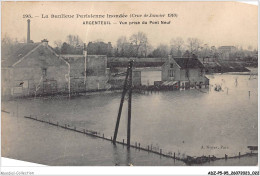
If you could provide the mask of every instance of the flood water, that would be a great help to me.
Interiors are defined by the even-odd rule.
[[[131,144],[138,142],[144,147],[148,145],[152,145],[154,150],[161,148],[164,152],[175,152],[177,156],[181,157],[190,156],[213,155],[222,157],[226,154],[232,156],[249,152],[247,146],[258,146],[258,111],[257,100],[258,98],[257,79],[249,79],[249,75],[233,75],[227,74],[221,75],[217,74],[209,76],[211,86],[207,89],[204,88],[200,90],[195,89],[179,91],[153,92],[142,94],[138,93],[134,93],[132,99]],[[99,132],[107,137],[113,136],[121,95],[120,93],[99,93],[101,94],[79,96],[70,98],[62,97],[27,99],[12,101],[2,102],[2,109],[11,112],[11,115],[21,117],[25,115],[31,115],[40,118],[74,126]],[[118,141],[126,140],[127,124],[127,102],[125,100],[118,133]],[[114,157],[119,157],[125,152],[104,148],[105,151]],[[45,125],[39,125],[39,122],[35,122],[29,127],[41,130],[52,128]],[[65,136],[73,140],[65,145],[69,148],[74,146],[73,142],[78,134]],[[216,92],[213,87],[216,84],[222,85],[222,91]],[[47,134],[36,133],[38,139],[48,138]],[[57,148],[57,143],[53,141],[48,144],[51,148]],[[59,133],[62,138],[64,130],[60,129]],[[109,142],[101,140],[100,145],[102,145]],[[59,161],[55,160],[58,163],[65,163],[64,159]],[[161,165],[175,165],[166,162]],[[106,165],[100,161],[97,165]],[[94,154],[90,156],[94,158],[98,157]],[[19,150],[15,145],[13,150]],[[153,165],[156,163],[159,165],[155,158]],[[142,162],[138,165],[147,165]],[[40,153],[35,158],[41,157]],[[41,155],[49,155],[46,152]]]

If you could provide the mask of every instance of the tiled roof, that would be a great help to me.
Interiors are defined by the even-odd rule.
[[[18,61],[27,54],[35,48],[40,44],[42,43],[19,43],[13,47],[12,52],[10,55],[6,56],[2,56],[2,67],[9,67],[11,66]]]
[[[192,68],[204,68],[203,64],[196,58],[173,58],[176,62],[181,68],[181,69]]]

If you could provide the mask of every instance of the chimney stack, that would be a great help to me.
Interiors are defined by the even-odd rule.
[[[30,19],[28,19],[27,22],[28,26],[27,27],[27,43],[30,43]]]

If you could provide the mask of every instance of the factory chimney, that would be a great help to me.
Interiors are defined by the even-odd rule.
[[[27,22],[28,26],[27,27],[27,43],[30,43],[31,42],[30,37],[30,19],[28,19]]]

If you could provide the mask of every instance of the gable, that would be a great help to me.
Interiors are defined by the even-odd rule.
[[[171,69],[176,69],[176,68],[180,69],[181,68],[176,62],[173,58],[169,57],[171,58],[168,58],[164,64],[163,63],[162,68],[168,68],[166,69],[171,68],[171,64],[174,64],[172,66],[174,67]]]
[[[42,44],[40,45],[29,53],[26,57],[22,58],[12,66],[17,67],[44,67],[57,66],[66,65],[65,61],[61,60],[56,54],[56,53],[51,50],[52,49],[47,46],[43,46]]]

